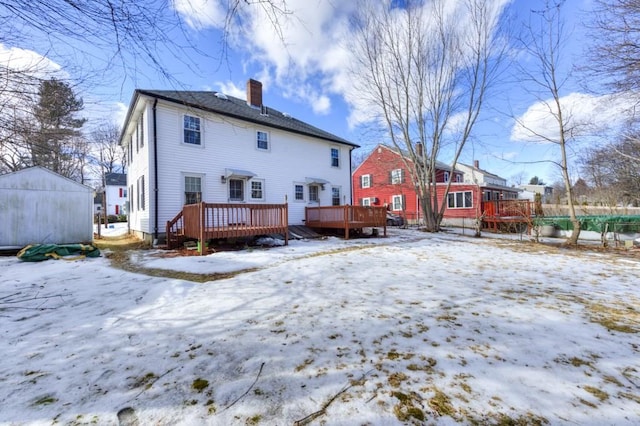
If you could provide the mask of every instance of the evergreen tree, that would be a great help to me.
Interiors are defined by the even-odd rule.
[[[34,109],[34,130],[30,148],[32,165],[42,166],[62,175],[73,178],[79,173],[78,154],[83,143],[80,131],[86,121],[82,118],[77,118],[77,114],[83,109],[83,100],[77,97],[72,88],[67,83],[54,79],[43,81],[40,85],[38,94],[39,100]]]

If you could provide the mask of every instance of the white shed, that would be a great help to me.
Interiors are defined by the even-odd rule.
[[[22,247],[29,244],[63,244],[89,242],[93,240],[93,189],[41,167],[33,167],[0,176],[0,246],[9,247]]]

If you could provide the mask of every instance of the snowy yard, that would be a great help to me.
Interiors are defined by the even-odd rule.
[[[128,272],[111,266],[108,258],[24,263],[13,257],[0,259],[0,424],[118,424],[118,412],[124,408],[143,425],[282,425],[301,424],[353,425],[434,424],[504,424],[631,425],[640,423],[640,258],[539,248],[517,241],[489,238],[476,239],[452,234],[426,234],[410,230],[392,229],[387,239],[291,241],[289,246],[218,253],[203,257],[166,257],[158,250],[134,251],[130,260],[140,267],[206,274],[241,271],[231,278],[201,283]]]

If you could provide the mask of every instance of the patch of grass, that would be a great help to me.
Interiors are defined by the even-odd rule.
[[[58,401],[59,400],[52,395],[45,395],[33,401],[33,405],[37,406],[38,405],[47,405],[52,404]]]
[[[609,399],[609,394],[605,392],[598,388],[590,386],[584,386],[583,389],[594,396],[600,401],[602,402],[608,399]]]
[[[401,372],[396,372],[398,373],[393,373],[388,376],[388,381],[391,386],[395,388],[397,388],[401,386],[402,382],[406,381],[409,377],[405,374]]]
[[[448,416],[453,417],[456,415],[456,411],[452,404],[450,399],[445,393],[440,390],[436,388],[434,396],[429,399],[428,403],[429,407],[435,411],[438,415],[443,416]]]
[[[251,417],[246,420],[245,424],[250,426],[259,424],[262,419],[262,415],[260,415],[259,414]]]
[[[295,371],[298,372],[299,372],[305,369],[306,367],[314,362],[314,359],[312,359],[308,358],[303,361],[303,363],[295,367]]]
[[[420,398],[414,394],[407,394],[397,391],[393,391],[392,396],[398,399],[399,403],[394,406],[394,413],[400,422],[409,422],[412,418],[422,423],[425,419],[424,412],[415,405],[420,404]]]
[[[135,380],[132,386],[132,388],[142,387],[143,385],[147,389],[151,387],[153,382],[157,379],[157,375],[152,372],[150,372],[140,377]]]
[[[198,392],[201,392],[209,386],[209,382],[204,379],[198,378],[193,381],[192,385],[192,389]]]

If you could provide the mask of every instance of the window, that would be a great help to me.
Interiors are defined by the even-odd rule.
[[[185,205],[198,203],[202,201],[202,181],[201,177],[191,176],[184,176],[184,188],[185,196],[184,203]]]
[[[134,207],[133,195],[134,193],[133,189],[133,185],[134,184],[130,185],[130,191],[129,193],[131,197],[130,200],[130,210],[133,211]]]
[[[340,165],[339,150],[336,148],[331,148],[331,166],[334,167],[339,167]]]
[[[201,127],[200,118],[192,116],[185,115],[183,124],[184,134],[184,143],[196,145],[201,145]]]
[[[404,179],[404,173],[402,169],[395,169],[390,172],[390,183],[393,184],[398,184],[403,183]]]
[[[449,171],[445,171],[444,170],[443,175],[444,182],[449,182],[450,178],[450,173]]]
[[[448,208],[469,208],[473,207],[473,197],[471,191],[466,191],[462,192],[457,192],[449,193],[447,197],[448,201]]]
[[[255,180],[251,180],[251,199],[256,200],[263,200],[264,198],[263,190],[264,184],[263,180],[259,180],[253,179]]]
[[[319,200],[319,186],[317,185],[310,185],[309,188],[309,201],[314,202],[318,202]]]
[[[361,201],[361,205],[364,206],[370,206],[371,204],[371,199],[369,198],[363,198]]]
[[[335,206],[339,206],[340,204],[340,188],[338,187],[332,187],[332,205]]]
[[[244,180],[238,179],[229,179],[228,184],[229,182],[229,197],[230,201],[244,201]]]
[[[269,148],[269,134],[266,132],[261,131],[257,131],[257,148],[263,150],[268,150]]]
[[[364,188],[369,188],[371,185],[371,180],[372,182],[371,175],[367,174],[368,175],[362,175],[361,178],[361,187]]]
[[[405,204],[405,199],[404,195],[394,195],[392,198],[392,210],[397,211],[399,211],[404,210]]]
[[[130,163],[132,162],[133,158],[133,133],[129,141],[129,157]]]
[[[125,187],[123,190],[123,194],[122,196],[123,198],[127,198],[127,190]]]
[[[295,184],[294,187],[294,197],[296,201],[304,201],[304,186],[300,184]]]
[[[460,174],[456,174],[455,176],[455,180],[457,183],[461,183],[463,179],[462,180],[462,175]]]
[[[140,177],[139,177],[137,181],[138,201],[137,199],[138,210],[145,210],[145,188],[144,175]]]
[[[144,145],[144,126],[143,121],[144,115],[142,114],[139,121],[138,126],[138,132],[140,143],[140,144],[141,149]]]

